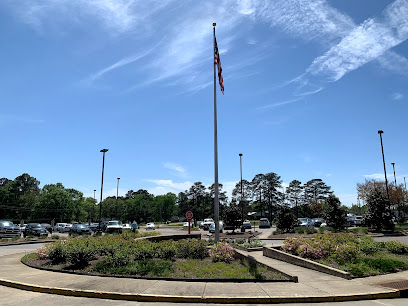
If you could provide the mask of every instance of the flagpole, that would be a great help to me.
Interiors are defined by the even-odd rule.
[[[214,172],[215,180],[214,187],[215,191],[214,200],[214,210],[215,232],[215,243],[219,242],[219,203],[218,172],[218,165],[217,132],[217,111],[216,96],[217,98],[216,91],[216,79],[215,56],[215,29],[216,23],[213,23],[213,44],[214,46],[213,50],[214,84]]]

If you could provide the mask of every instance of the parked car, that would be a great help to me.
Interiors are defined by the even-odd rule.
[[[70,232],[70,230],[72,226],[72,224],[67,223],[65,224],[63,225],[65,226],[60,226],[58,229],[59,232],[62,233],[66,232]]]
[[[55,231],[60,232],[60,228],[65,226],[66,223],[58,223],[53,227],[53,231]]]
[[[128,231],[132,230],[132,227],[130,223],[126,223],[122,225],[122,227],[123,231],[128,230],[130,230]]]
[[[147,223],[146,226],[146,230],[155,230],[155,224],[151,222],[149,223]]]
[[[89,227],[87,224],[73,224],[71,228],[70,229],[69,235],[76,234],[82,235],[83,234],[90,234],[91,232],[90,228]]]
[[[355,216],[354,223],[357,227],[358,224],[359,226],[363,224],[362,223],[363,217],[361,216]]]
[[[266,218],[260,218],[259,223],[259,228],[271,228],[271,226],[270,221]]]
[[[99,225],[99,223],[91,223],[89,227],[92,232],[95,232],[97,229]]]
[[[219,232],[222,233],[223,233],[224,227],[224,223],[221,221],[219,221]],[[215,233],[215,224],[214,222],[210,225],[209,230],[210,233]]]
[[[252,229],[252,226],[249,220],[247,220],[243,222],[242,227],[246,229]]]
[[[349,227],[354,226],[355,224],[355,218],[357,217],[353,216],[347,216],[346,219],[346,226]]]
[[[23,233],[23,237],[32,236],[48,236],[48,230],[47,230],[43,227],[42,227],[40,223],[28,223]]]
[[[106,228],[105,232],[110,233],[114,233],[114,232],[118,233],[122,233],[123,231],[122,223],[121,221],[113,220],[111,221],[109,221],[106,227]]]
[[[0,223],[0,238],[17,237],[21,236],[20,235],[20,228],[19,226],[15,226],[12,222],[4,220],[1,220]]]
[[[295,225],[295,229],[305,228],[310,229],[314,228],[313,227],[313,221],[311,219],[307,218],[298,218],[298,223],[296,227]]]
[[[321,218],[314,218],[313,220],[312,218],[313,226],[316,227],[320,227],[322,223],[325,223],[325,220]]]
[[[183,225],[183,229],[188,229],[189,223],[189,222],[184,222]],[[190,228],[193,228],[194,226],[193,222],[191,219],[190,224]]]
[[[199,228],[204,230],[208,230],[211,224],[215,222],[214,221],[212,218],[206,218],[208,219],[204,219],[204,221],[199,223]]]
[[[41,223],[41,226],[47,230],[48,232],[52,234],[53,230],[52,226],[50,224],[46,223]]]
[[[21,234],[22,233],[27,225],[28,224],[23,224],[22,226],[21,224],[19,225],[20,229]]]

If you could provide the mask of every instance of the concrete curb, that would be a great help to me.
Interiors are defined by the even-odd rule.
[[[145,302],[155,302],[208,303],[233,304],[241,304],[245,303],[250,304],[290,303],[310,303],[325,302],[350,301],[380,299],[396,298],[400,297],[400,292],[397,290],[387,293],[378,293],[372,294],[370,293],[354,295],[324,296],[297,297],[296,296],[290,297],[248,296],[234,297],[212,296],[205,297],[201,296],[186,296],[164,295],[136,294],[83,290],[79,290],[63,288],[40,286],[0,279],[0,285],[30,291],[36,292],[69,296],[96,298],[102,299],[123,300]]]
[[[13,243],[4,244],[0,244],[0,247],[5,246],[11,246],[20,245],[31,244],[48,243],[58,241],[60,241],[56,239],[46,239],[48,240],[34,241],[28,241]],[[64,239],[62,239],[59,240],[63,240]]]

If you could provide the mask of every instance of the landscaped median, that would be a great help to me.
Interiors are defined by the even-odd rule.
[[[153,241],[160,240],[153,237],[140,238],[143,233],[133,233],[129,232],[119,235],[107,235],[96,237],[78,237],[47,244],[36,252],[23,257],[22,262],[32,267],[62,272],[96,275],[155,279],[201,281],[292,281],[286,275],[259,263],[237,255],[233,247],[227,243],[223,242],[209,246],[208,242],[198,239]]]
[[[264,255],[270,257],[326,273],[349,279],[356,277],[362,277],[382,274],[396,272],[408,269],[408,246],[396,241],[376,242],[372,237],[366,236],[358,237],[350,233],[333,233],[329,234],[315,235],[310,238],[289,238],[285,240],[282,248],[278,250],[271,248],[264,248]]]

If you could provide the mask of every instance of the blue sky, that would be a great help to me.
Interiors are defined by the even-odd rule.
[[[356,203],[356,184],[367,178],[384,178],[378,130],[382,128],[387,172],[392,175],[391,162],[395,162],[398,182],[408,175],[407,144],[408,17],[408,1],[363,0],[309,1],[294,0],[258,1],[229,1],[49,0],[2,0],[0,4],[1,61],[0,90],[2,142],[0,176],[11,179],[26,172],[40,180],[41,185],[58,182],[92,196],[95,188],[99,199],[102,158],[101,149],[108,148],[105,163],[104,196],[116,194],[116,178],[120,177],[119,195],[123,195],[129,190],[147,189],[155,195],[186,190],[197,180],[209,186],[213,181],[213,68],[212,23],[217,22],[216,33],[222,62],[225,90],[223,97],[217,85],[218,101],[219,180],[229,192],[240,178],[238,153],[243,153],[243,178],[250,180],[258,173],[276,172],[286,185],[295,178],[303,183],[318,177],[330,185],[343,204]]]

